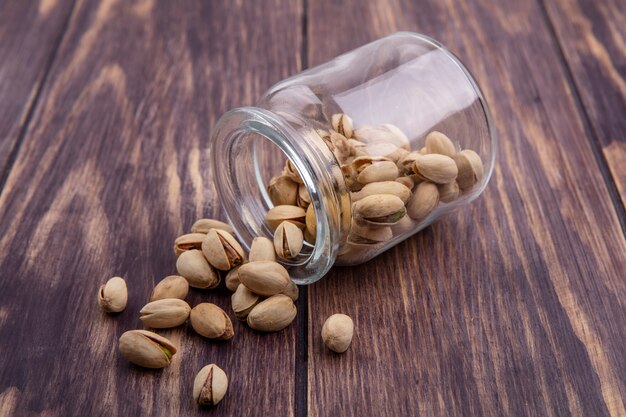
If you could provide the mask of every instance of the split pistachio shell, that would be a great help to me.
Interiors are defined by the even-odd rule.
[[[194,330],[200,335],[210,339],[214,339],[225,340],[230,339],[234,336],[234,332],[231,320],[225,312],[221,308],[214,304],[210,303],[202,303],[197,305],[191,310],[190,319],[191,324]]]
[[[150,301],[154,301],[169,298],[184,299],[188,293],[189,285],[187,281],[184,277],[177,275],[170,275],[161,280],[154,288],[150,297]]]
[[[140,310],[140,318],[144,325],[154,328],[170,328],[178,326],[184,323],[189,316],[191,309],[185,301],[175,298],[169,298],[153,301],[147,304]]]
[[[249,262],[262,261],[276,261],[276,255],[274,250],[274,246],[273,242],[269,239],[265,237],[255,237],[252,242],[250,249],[249,256]]]
[[[124,279],[120,277],[112,277],[105,284],[100,287],[98,295],[98,301],[102,310],[109,313],[117,313],[123,311],[127,305],[128,295],[127,287]]]
[[[351,318],[344,314],[334,314],[325,321],[322,330],[322,338],[326,346],[331,350],[338,353],[342,353],[346,351],[350,345],[353,336],[354,328],[353,322]]]
[[[298,206],[306,209],[311,202],[311,199],[308,191],[305,185],[304,184],[300,184],[296,201]]]
[[[287,205],[278,205],[269,210],[266,215],[265,221],[273,232],[283,221],[289,221],[304,230],[305,225],[305,211],[302,207]]]
[[[234,268],[229,271],[228,272],[225,278],[225,285],[229,291],[235,291],[240,284],[240,282],[238,272],[240,266]],[[273,243],[272,245],[272,251],[273,249]]]
[[[387,225],[395,223],[401,219],[406,213],[403,200],[394,195],[378,194],[368,196],[354,203],[353,208],[353,212],[362,219],[369,222],[380,225]]]
[[[454,156],[454,160],[458,168],[458,172],[459,172],[457,181],[460,188],[463,190],[469,189],[474,185],[482,180],[484,174],[482,161],[479,155],[471,150],[467,149],[460,152]]]
[[[455,181],[447,184],[440,185],[438,186],[439,194],[439,199],[443,202],[448,203],[458,198],[460,192],[458,183]]]
[[[241,282],[253,292],[263,296],[269,296],[280,293],[286,288],[290,281],[289,275],[286,269],[281,265],[275,262],[265,261],[258,261],[256,262],[250,262],[243,265],[239,268],[239,278]]]
[[[193,249],[200,249],[203,241],[206,235],[203,233],[191,233],[180,236],[175,240],[174,245],[174,252],[176,256],[179,256],[182,252]]]
[[[285,290],[283,290],[281,294],[287,295],[289,297],[295,302],[298,299],[299,295],[299,289],[297,285],[292,281],[291,280],[288,286],[287,286]]]
[[[358,201],[368,196],[382,194],[394,195],[401,199],[405,203],[407,202],[411,194],[411,190],[404,185],[397,181],[382,181],[380,182],[376,182],[365,185],[361,190],[351,195],[353,203],[354,202]]]
[[[220,278],[209,264],[203,254],[200,250],[190,250],[182,253],[177,259],[176,266],[178,273],[186,279],[191,287],[198,288],[214,288],[219,284]]]
[[[456,163],[452,158],[444,155],[436,154],[426,154],[416,159],[413,165],[414,172],[420,176],[428,180],[438,184],[445,184],[453,181],[457,178],[458,170]]]
[[[293,181],[299,184],[303,184],[303,181],[299,174],[297,170],[291,161],[292,160],[287,160],[283,171],[283,175],[287,175]]]
[[[253,329],[265,332],[272,332],[281,330],[288,326],[295,318],[297,310],[291,298],[282,294],[276,294],[259,303],[252,309],[248,315],[247,320],[248,325]]]
[[[317,222],[313,205],[309,205],[306,211],[305,222],[306,226],[305,231],[305,239],[310,243],[314,243],[316,238]]]
[[[440,154],[445,155],[449,157],[453,157],[456,153],[456,148],[453,142],[444,134],[440,132],[436,131],[431,131],[426,137],[425,142],[426,154]]]
[[[342,113],[338,113],[333,115],[331,119],[333,129],[347,138],[351,137],[353,133],[353,123],[352,119],[348,116]]]
[[[261,301],[261,297],[251,291],[244,285],[240,284],[236,290],[231,296],[231,302],[233,311],[238,320],[246,320],[247,317],[250,311]]]
[[[156,369],[157,368],[162,368],[170,364],[172,356],[177,352],[177,348],[167,339],[155,333],[144,330],[131,330],[122,334],[119,340],[119,348],[120,352],[126,359],[135,364],[143,367]]]
[[[274,205],[296,205],[296,201],[297,197],[299,184],[295,182],[287,175],[280,175],[282,176],[275,177],[271,179],[267,188],[270,199]]]
[[[381,162],[376,162],[368,166],[361,171],[356,178],[359,183],[364,184],[373,183],[371,182],[390,181],[395,180],[399,175],[398,169],[396,165],[393,161],[383,161]]]
[[[213,406],[219,403],[223,398],[228,388],[228,378],[225,372],[215,364],[209,364],[201,369],[196,376],[194,380],[193,393],[194,402],[200,405],[204,405]]]
[[[192,225],[191,230],[192,233],[201,233],[206,234],[211,229],[220,229],[232,234],[233,230],[230,225],[221,221],[213,219],[199,219]]]
[[[397,165],[399,169],[399,173],[403,175],[409,175],[413,174],[413,166],[415,161],[423,155],[419,152],[414,151],[409,153],[397,162]]]
[[[202,244],[202,252],[210,264],[215,268],[226,271],[243,263],[245,259],[245,253],[242,247],[233,236],[229,233],[219,229],[213,229],[208,231]]]
[[[407,206],[408,215],[415,220],[420,220],[426,217],[437,205],[439,201],[439,192],[436,184],[428,182],[421,182],[416,188]]]
[[[304,238],[302,230],[293,224],[287,221],[283,221],[278,227],[275,232],[274,239],[274,246],[276,254],[283,259],[291,259],[296,257],[300,252],[303,246]]]

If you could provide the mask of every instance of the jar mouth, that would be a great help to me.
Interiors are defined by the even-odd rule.
[[[338,253],[341,233],[341,205],[349,204],[349,194],[339,167],[321,139],[316,144],[316,138],[304,135],[272,112],[256,107],[245,107],[232,110],[224,114],[218,121],[210,142],[211,171],[218,197],[227,218],[243,245],[249,250],[254,238],[261,235],[273,240],[273,232],[264,221],[265,214],[273,205],[267,193],[266,188],[270,176],[280,175],[279,165],[289,159],[298,172],[309,194],[317,222],[317,232],[314,244],[305,243],[302,254],[292,260],[276,259],[288,268],[292,279],[298,284],[309,284],[318,280],[327,273],[334,263]]]

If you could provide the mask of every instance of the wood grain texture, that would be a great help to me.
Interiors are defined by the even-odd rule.
[[[218,116],[232,107],[252,104],[269,85],[298,71],[302,14],[297,3],[279,0],[263,2],[174,2],[145,0],[133,1],[78,1],[29,130],[0,199],[0,353],[0,416],[10,416],[269,415],[294,415],[295,325],[280,333],[263,336],[235,322],[235,339],[219,344],[202,339],[186,327],[161,332],[181,348],[172,365],[161,371],[145,371],[129,364],[117,353],[117,339],[125,330],[142,327],[137,315],[155,282],[176,270],[172,242],[200,216],[219,216],[219,207],[207,174],[206,146],[211,127]],[[213,361],[230,375],[230,391],[217,410],[203,410],[194,405],[190,393],[195,372]],[[128,309],[116,317],[100,313],[96,297],[99,285],[113,274],[127,278],[130,294]],[[214,302],[230,312],[229,292],[224,290],[208,292],[192,291],[188,299],[192,306],[202,301]]]
[[[623,204],[626,205],[626,4],[619,0],[594,1],[586,0],[544,0],[550,21],[553,26],[574,80],[575,87],[580,96],[586,115],[589,117],[592,131],[602,147],[603,153],[619,191]]]
[[[0,188],[3,181],[3,174],[22,130],[25,126],[46,72],[54,55],[58,43],[65,29],[65,25],[72,6],[73,0],[48,0],[32,1],[10,0],[0,2]]]
[[[336,269],[309,289],[309,412],[310,416],[397,415],[444,416],[624,416],[626,391],[626,279],[626,243],[612,202],[594,154],[593,141],[587,136],[568,83],[557,45],[538,2],[445,1],[329,2],[309,0],[309,62],[313,65],[399,29],[427,33],[452,48],[475,74],[490,104],[501,139],[494,176],[483,196],[466,209],[446,218],[364,266]],[[355,320],[355,339],[350,350],[341,357],[324,350],[319,332],[326,317],[337,312],[350,314]]]

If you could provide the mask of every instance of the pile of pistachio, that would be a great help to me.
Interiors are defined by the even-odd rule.
[[[351,225],[347,243],[348,250],[340,253],[339,258],[358,255],[360,251],[376,249],[395,237],[416,230],[419,226],[439,204],[452,202],[473,188],[483,177],[483,164],[478,154],[470,149],[458,150],[453,141],[441,132],[433,131],[426,135],[422,149],[411,149],[409,138],[397,127],[390,124],[383,124],[377,127],[365,126],[355,129],[351,118],[344,114],[334,114],[331,119],[330,130],[319,129],[315,131],[327,145],[339,163],[351,196]],[[282,174],[271,179],[266,189],[274,206],[266,214],[266,223],[275,233],[275,243],[285,248],[280,256],[286,259],[295,257],[301,248],[302,238],[313,245],[316,234],[316,221],[308,192],[291,161],[287,160]],[[286,220],[297,227],[286,225],[282,220]]]
[[[201,289],[214,289],[221,283],[220,270],[225,274],[225,286],[232,291],[231,303],[234,316],[256,331],[273,332],[286,328],[295,318],[298,287],[291,279],[287,270],[276,261],[276,252],[280,250],[267,238],[257,236],[252,243],[248,257],[232,234],[232,227],[222,222],[211,219],[200,219],[191,227],[191,233],[180,236],[174,241],[174,252],[177,257],[176,267],[179,275],[167,276],[154,287],[148,302],[139,312],[139,318],[145,326],[154,329],[162,329],[180,326],[189,320],[194,331],[205,338],[217,340],[228,340],[234,337],[233,325],[227,313],[215,304],[201,303],[192,308],[185,300],[190,287]],[[177,351],[177,347],[166,338],[148,330],[131,330],[123,333],[119,340],[119,349],[122,355],[134,364],[148,368],[162,368],[170,364],[172,357]],[[223,398],[228,387],[228,378],[225,372],[215,364],[209,364],[200,370],[194,381],[193,391],[194,401],[201,405],[215,405]],[[344,352],[352,340],[353,326],[351,319],[344,315],[333,315],[327,321],[322,332],[324,343],[333,351]],[[100,287],[97,298],[103,311],[117,314],[125,309],[128,299],[128,292],[125,280],[120,277],[113,277]]]

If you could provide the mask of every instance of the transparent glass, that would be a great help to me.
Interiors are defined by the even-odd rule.
[[[213,133],[210,146],[211,168],[220,202],[237,235],[248,250],[254,237],[263,236],[273,239],[273,228],[266,223],[266,215],[275,205],[267,187],[274,177],[289,174],[299,188],[298,205],[308,209],[314,222],[313,233],[308,233],[311,223],[304,228],[307,240],[299,254],[288,260],[281,259],[296,283],[305,284],[318,280],[334,265],[351,265],[365,262],[423,229],[445,214],[464,207],[482,193],[492,173],[496,148],[496,135],[485,99],[472,76],[455,56],[439,43],[424,35],[402,32],[377,40],[276,84],[265,93],[256,106],[231,110],[220,118]],[[442,132],[450,141],[443,139],[444,151],[437,151],[437,137],[431,132]],[[469,158],[472,176],[468,177],[468,153],[480,159]],[[407,190],[389,182],[400,182]],[[379,196],[388,192],[395,197]],[[438,152],[444,156],[428,156]]]

